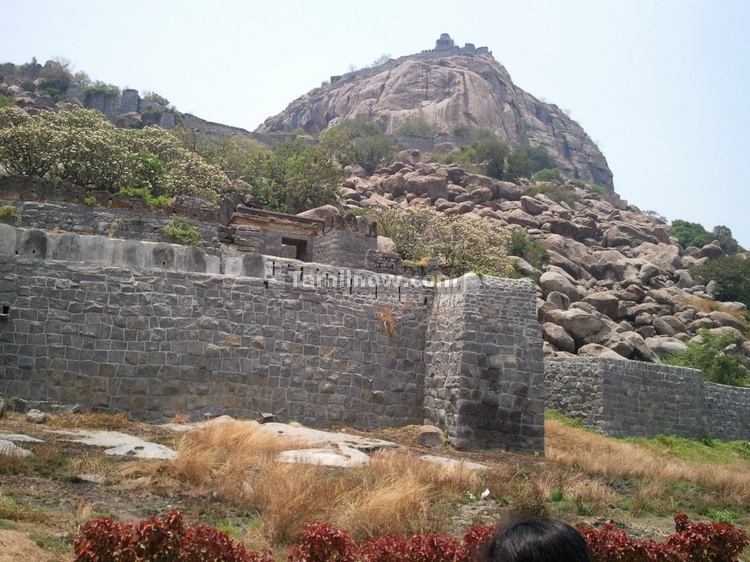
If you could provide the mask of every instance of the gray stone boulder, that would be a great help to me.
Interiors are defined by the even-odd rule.
[[[522,196],[520,200],[521,205],[523,210],[530,215],[535,216],[540,214],[547,210],[547,205],[535,198],[527,196]]]
[[[711,311],[708,316],[719,326],[730,326],[742,331],[747,329],[747,324],[735,316],[726,312],[716,311]]]
[[[539,282],[543,294],[546,298],[550,293],[557,292],[566,295],[571,302],[576,302],[580,300],[580,295],[575,285],[569,278],[562,274],[554,271],[547,271],[541,275]]]
[[[697,257],[700,259],[701,258],[715,259],[726,255],[725,253],[717,241],[713,241],[713,242],[702,247]]]
[[[445,444],[445,437],[441,429],[431,425],[422,425],[419,429],[417,439],[418,442],[421,446],[430,448],[441,447]]]
[[[37,409],[30,409],[26,414],[26,419],[28,422],[40,424],[45,422],[47,418],[46,414]]]
[[[565,311],[555,310],[549,311],[547,315],[549,320],[560,326],[578,342],[581,342],[587,338],[600,333],[606,326],[605,322],[595,315],[582,310],[572,308]]]
[[[442,177],[429,175],[430,176],[416,176],[408,178],[406,182],[406,191],[418,195],[426,195],[433,201],[442,198],[448,198],[448,183],[447,179]]]
[[[397,253],[397,246],[391,238],[383,236],[377,235],[377,249],[382,252],[389,253]]]
[[[575,343],[572,337],[566,332],[564,328],[556,324],[549,322],[547,322],[542,325],[542,332],[545,340],[555,346],[558,350],[573,353],[575,350]]]
[[[338,208],[332,205],[326,205],[298,213],[297,216],[306,218],[310,218],[324,220],[331,217],[340,215],[340,212]]]
[[[655,354],[662,358],[681,352],[687,349],[687,345],[683,342],[673,337],[663,336],[656,336],[645,339],[645,343]]]
[[[620,300],[614,293],[606,291],[602,291],[589,294],[584,297],[583,301],[593,306],[599,312],[613,319],[619,319],[619,310]]]
[[[621,334],[621,337],[631,343],[634,348],[634,354],[639,358],[646,361],[657,363],[661,362],[659,358],[656,354],[646,343],[645,339],[640,333],[634,332],[628,332]]]
[[[401,196],[405,193],[406,185],[406,178],[400,174],[395,174],[384,179],[381,184],[381,188],[386,192],[391,194],[395,197]]]
[[[625,360],[627,359],[615,351],[599,344],[591,343],[583,346],[577,351],[579,355],[601,358],[610,359]]]

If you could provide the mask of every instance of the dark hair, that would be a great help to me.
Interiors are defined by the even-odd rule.
[[[548,519],[531,519],[514,524],[503,530],[499,530],[489,545],[487,552],[487,562],[593,562],[590,553],[582,536],[572,527],[560,521]]]

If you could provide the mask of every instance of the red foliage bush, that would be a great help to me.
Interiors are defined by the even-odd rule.
[[[269,552],[261,555],[246,551],[242,545],[234,542],[227,534],[206,526],[185,527],[181,513],[171,512],[160,518],[153,518],[142,521],[137,527],[132,524],[114,522],[109,518],[90,521],[81,530],[74,542],[75,562],[274,562]]]
[[[137,525],[114,522],[110,519],[93,520],[86,524],[75,541],[75,562],[274,562],[270,552],[260,554],[249,552],[224,533],[203,525],[185,526],[181,513],[171,512],[161,518],[148,519]],[[321,523],[309,523],[300,539],[289,552],[288,562],[480,562],[483,548],[489,543],[496,529],[491,526],[471,526],[461,540],[441,535],[382,536],[367,541],[357,548],[345,532]],[[748,544],[748,538],[744,532],[729,524],[690,522],[683,513],[675,516],[676,532],[662,543],[633,538],[609,524],[599,529],[584,527],[578,528],[597,562],[735,562]]]
[[[592,553],[595,562],[607,562],[611,561],[636,562],[735,562],[748,544],[748,537],[743,531],[729,524],[719,523],[694,523],[689,521],[687,515],[679,513],[675,517],[676,532],[663,543],[631,538],[623,531],[614,529],[610,523],[601,529],[582,527],[578,529],[586,541]]]

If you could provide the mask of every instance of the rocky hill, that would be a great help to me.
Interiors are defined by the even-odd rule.
[[[457,166],[423,161],[419,151],[401,152],[399,161],[368,176],[359,168],[349,167],[341,195],[350,207],[429,205],[447,215],[473,213],[513,230],[524,229],[548,250],[549,262],[543,271],[516,257],[518,271],[538,281],[538,316],[543,328],[546,353],[556,355],[574,354],[659,362],[662,357],[686,349],[686,343],[697,336],[701,328],[736,335],[736,352],[750,358],[750,342],[744,342],[747,326],[745,304],[717,302],[713,296],[714,286],[692,276],[688,268],[724,254],[717,242],[703,247],[681,247],[676,238],[670,238],[668,225],[659,217],[642,211],[615,196],[570,183],[551,190],[552,197],[528,183],[515,184],[473,174]],[[554,196],[562,191],[564,199]]]
[[[269,132],[301,130],[307,133],[317,133],[339,120],[361,116],[382,123],[388,133],[394,133],[403,122],[416,117],[424,118],[432,127],[436,136],[449,139],[459,127],[482,128],[490,130],[513,147],[529,144],[546,148],[566,176],[613,187],[612,173],[603,154],[582,128],[555,105],[542,102],[515,85],[506,69],[496,61],[486,48],[469,45],[457,48],[446,33],[437,42],[435,49],[389,61],[379,66],[332,77],[330,81],[295,100],[281,113],[268,119],[258,128],[257,132]]]

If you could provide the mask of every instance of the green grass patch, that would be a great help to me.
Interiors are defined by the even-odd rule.
[[[154,196],[149,187],[135,188],[122,188],[118,193],[118,195],[141,198],[149,207],[165,207],[171,204],[172,199],[170,197],[162,196]]]
[[[744,441],[722,441],[706,438],[700,440],[671,436],[660,435],[652,438],[637,437],[625,438],[625,441],[652,449],[661,454],[666,454],[684,460],[717,464],[731,464],[742,463],[750,461],[750,442]]]
[[[43,534],[35,532],[31,532],[28,537],[39,547],[58,556],[70,556],[73,552],[73,546],[69,539],[64,536]]]
[[[36,508],[18,503],[15,499],[5,496],[0,496],[0,520],[35,522],[44,522],[50,519],[51,515],[46,512]]]
[[[591,429],[584,426],[582,422],[578,420],[571,418],[555,410],[547,408],[545,411],[545,420],[553,420],[561,423],[567,426],[591,431]]]

